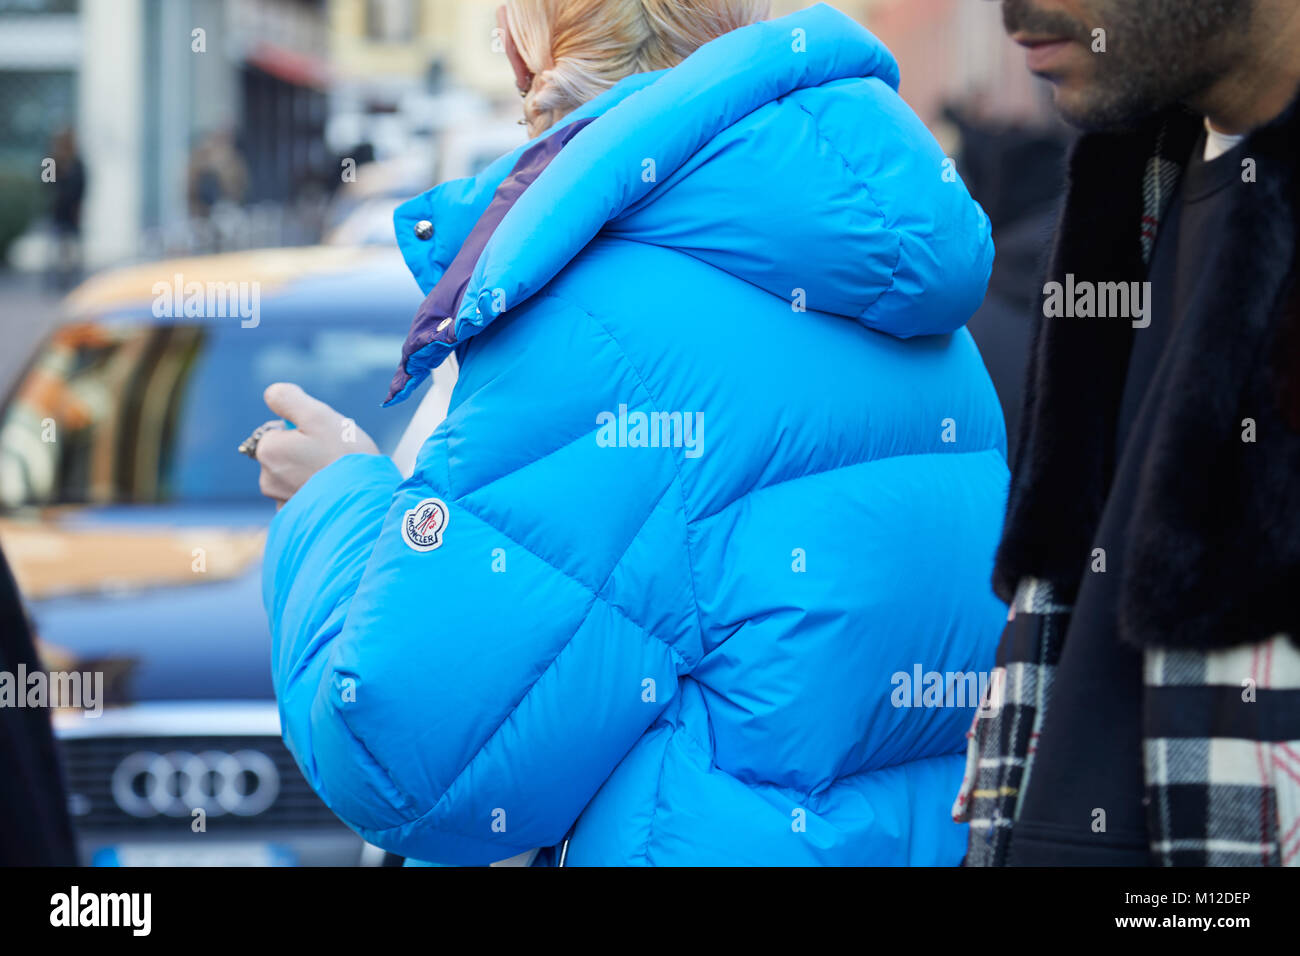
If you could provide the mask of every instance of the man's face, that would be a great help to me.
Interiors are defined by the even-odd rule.
[[[1027,68],[1054,83],[1057,106],[1071,123],[1086,128],[1106,128],[1136,121],[1174,104],[1196,99],[1225,74],[1245,42],[1256,0],[1003,0],[1003,21],[1013,40],[1027,47]]]

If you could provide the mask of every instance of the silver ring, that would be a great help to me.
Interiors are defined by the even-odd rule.
[[[260,441],[268,432],[285,429],[285,423],[281,420],[274,420],[259,426],[245,439],[241,442],[237,449],[241,453],[256,461],[257,446]]]

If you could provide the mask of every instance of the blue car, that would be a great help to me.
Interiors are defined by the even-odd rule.
[[[314,247],[238,253],[128,267],[94,277],[67,299],[64,313],[7,396],[0,418],[0,540],[27,599],[44,664],[53,671],[102,675],[100,697],[54,715],[83,863],[113,865],[346,865],[382,862],[384,854],[347,829],[310,790],[283,744],[269,669],[269,635],[260,595],[260,564],[265,532],[275,506],[258,493],[258,466],[235,450],[252,429],[271,417],[260,396],[269,383],[288,379],[335,406],[348,408],[385,453],[395,450],[409,415],[379,406],[421,296],[394,247],[347,248]]]

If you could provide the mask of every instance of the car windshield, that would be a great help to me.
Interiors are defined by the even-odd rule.
[[[255,335],[234,325],[113,321],[81,323],[60,328],[44,346],[10,398],[0,423],[0,505],[11,508],[31,505],[251,501],[259,499],[257,467],[235,449],[256,426],[273,417],[260,398],[265,387],[276,381],[296,382],[310,394],[352,416],[386,454],[394,450],[408,416],[377,407],[400,354],[402,333],[319,324],[263,322]]]

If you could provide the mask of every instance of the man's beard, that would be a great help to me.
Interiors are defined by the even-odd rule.
[[[1090,0],[1084,5],[1091,22],[1082,22],[1060,12],[1039,10],[1033,0],[1003,0],[1003,19],[1008,33],[1023,31],[1030,35],[1070,38],[1093,50],[1095,28],[1105,29],[1105,52],[1094,52],[1093,71],[1081,95],[1066,103],[1058,102],[1067,121],[1086,129],[1103,129],[1131,124],[1181,102],[1186,102],[1211,87],[1226,72],[1247,33],[1257,0]]]

